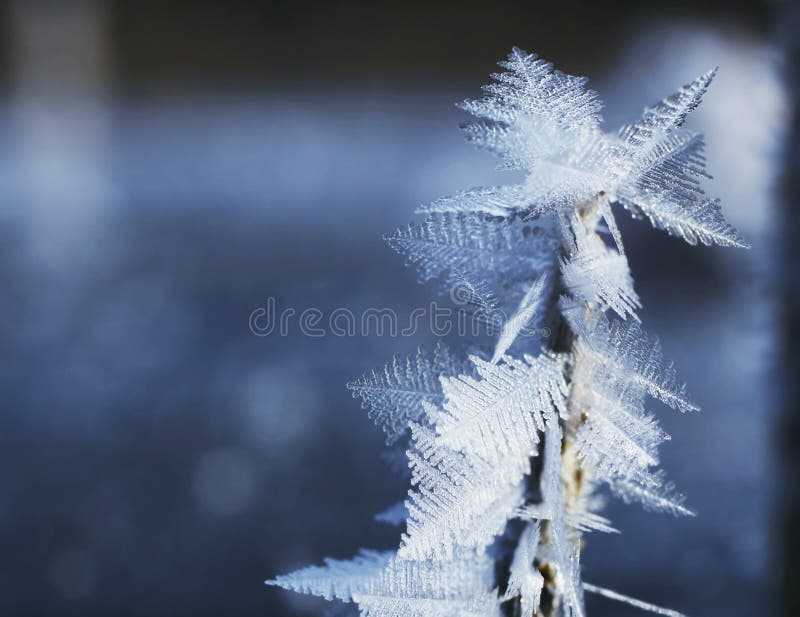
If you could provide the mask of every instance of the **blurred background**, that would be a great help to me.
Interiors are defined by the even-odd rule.
[[[349,557],[360,547],[396,546],[398,531],[371,520],[374,513],[402,498],[407,487],[380,459],[384,439],[344,388],[346,381],[434,337],[354,337],[254,336],[247,325],[250,313],[274,297],[279,308],[389,307],[406,316],[434,296],[380,239],[381,234],[413,220],[416,206],[465,187],[502,182],[490,157],[465,145],[456,125],[465,118],[452,104],[473,96],[514,44],[536,52],[569,73],[590,75],[606,104],[605,119],[611,129],[712,66],[721,66],[718,78],[688,126],[706,132],[713,191],[754,249],[695,248],[621,216],[646,328],[657,334],[704,412],[689,416],[654,407],[673,440],[663,450],[663,464],[700,516],[675,520],[614,502],[608,512],[622,536],[590,536],[585,554],[586,580],[697,616],[796,615],[798,464],[798,410],[793,407],[797,360],[797,250],[788,236],[800,228],[792,197],[798,182],[791,73],[796,70],[796,6],[758,1],[613,2],[227,1],[20,1],[0,3],[0,392],[0,614],[12,616],[227,616],[320,614],[323,603],[262,586],[265,578],[330,556]],[[601,599],[588,598],[591,616],[637,614]]]

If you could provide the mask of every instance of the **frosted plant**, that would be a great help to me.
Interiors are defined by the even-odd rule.
[[[700,183],[706,176],[702,136],[680,128],[685,118],[700,102],[716,71],[704,74],[643,113],[641,119],[610,134],[600,130],[600,101],[583,79],[563,74],[535,56],[514,48],[482,98],[460,104],[478,119],[463,127],[469,140],[499,156],[501,168],[522,170],[526,177],[518,184],[469,190],[430,203],[426,222],[387,235],[388,244],[419,269],[420,281],[440,280],[441,289],[495,325],[501,314],[494,354],[473,353],[461,362],[440,343],[432,356],[421,352],[348,384],[393,445],[410,432],[405,453],[412,484],[406,500],[377,515],[382,522],[405,526],[396,552],[363,551],[350,561],[331,560],[267,582],[287,589],[355,603],[364,616],[430,617],[507,615],[583,617],[585,591],[664,615],[680,614],[583,581],[580,560],[586,533],[617,531],[601,513],[608,491],[627,502],[637,501],[647,509],[681,515],[694,514],[658,467],[658,448],[669,438],[645,406],[649,396],[681,412],[697,411],[671,364],[664,361],[659,342],[643,333],[637,313],[640,307],[612,206],[616,204],[686,242],[745,247],[745,243],[723,217],[717,200],[705,198]],[[545,323],[551,326],[552,336],[530,336]]]

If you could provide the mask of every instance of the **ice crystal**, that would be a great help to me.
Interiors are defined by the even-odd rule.
[[[324,566],[307,566],[288,575],[279,576],[267,583],[302,593],[317,595],[329,600],[337,599],[349,602],[353,599],[353,595],[367,589],[370,584],[388,564],[393,556],[391,551],[382,552],[367,550],[363,550],[350,560],[325,559]]]
[[[534,562],[540,537],[540,525],[537,520],[528,524],[520,537],[511,562],[506,592],[503,598],[507,600],[519,596],[523,615],[534,615],[539,606],[544,583],[544,579],[541,573],[535,567]]]
[[[354,396],[362,398],[362,406],[368,409],[368,416],[387,433],[387,445],[393,445],[408,429],[410,423],[419,421],[423,413],[422,401],[439,402],[443,399],[439,376],[456,375],[466,372],[464,362],[454,357],[445,345],[439,341],[432,355],[427,353],[421,348],[415,353],[402,360],[396,357],[382,369],[375,370],[347,384]]]
[[[551,224],[546,220],[526,222],[516,219],[487,219],[483,214],[445,214],[433,214],[421,225],[401,229],[385,237],[390,246],[418,268],[421,283],[441,278],[447,287],[454,283],[456,274],[465,275],[474,280],[499,280],[506,284],[527,280],[531,272],[546,272],[553,262],[556,243]]]
[[[324,566],[311,566],[266,582],[295,591],[319,595],[326,598],[358,603],[362,614],[385,617],[447,617],[499,615],[497,598],[493,591],[493,563],[488,557],[467,553],[453,556],[450,560],[428,560],[420,561],[397,558],[392,552],[361,551],[353,560],[326,560]]]
[[[548,275],[543,275],[532,283],[520,302],[515,312],[502,326],[492,359],[492,364],[496,364],[505,354],[517,338],[536,316],[544,313],[544,303],[548,289]]]
[[[397,552],[363,551],[350,561],[330,560],[268,582],[284,588],[357,603],[362,615],[377,617],[527,615],[584,617],[584,590],[669,617],[681,614],[582,581],[580,561],[584,533],[617,531],[601,513],[606,499],[605,488],[626,502],[637,501],[647,509],[682,515],[694,514],[659,467],[659,447],[669,439],[645,404],[649,396],[680,412],[697,411],[671,363],[665,361],[658,340],[643,333],[636,311],[640,310],[613,204],[690,243],[747,246],[723,217],[718,201],[704,197],[701,182],[706,177],[703,136],[681,129],[687,114],[697,107],[717,71],[709,71],[650,108],[638,120],[612,133],[602,132],[599,96],[586,88],[586,79],[565,75],[534,55],[515,48],[480,98],[459,105],[477,119],[463,126],[467,139],[501,157],[501,168],[522,170],[524,177],[517,185],[472,188],[421,207],[429,218],[385,237],[391,247],[418,269],[421,282],[437,279],[456,304],[476,318],[497,327],[494,354],[470,354],[468,361],[458,360],[441,345],[432,356],[421,351],[348,384],[393,445],[410,429],[406,458],[411,484],[407,499],[375,516],[379,521],[405,526]],[[545,321],[552,326],[547,335],[535,333]]]

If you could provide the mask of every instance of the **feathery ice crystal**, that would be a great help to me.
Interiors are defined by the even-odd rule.
[[[680,128],[687,114],[697,107],[716,71],[709,71],[644,112],[641,119],[610,134],[601,131],[600,102],[583,78],[566,75],[536,56],[515,48],[481,98],[459,105],[478,119],[462,127],[469,140],[499,156],[501,169],[520,169],[527,175],[521,184],[470,189],[425,206],[426,222],[387,235],[388,244],[419,269],[421,281],[440,279],[444,290],[456,284],[472,290],[476,305],[498,307],[513,316],[502,325],[493,355],[474,350],[462,361],[439,343],[432,355],[421,352],[348,384],[393,445],[405,439],[412,486],[406,501],[378,514],[378,520],[406,526],[396,552],[363,551],[350,561],[329,560],[267,582],[295,591],[356,603],[362,614],[373,617],[535,615],[584,616],[584,592],[598,593],[665,616],[676,613],[582,581],[579,567],[583,533],[616,531],[601,514],[603,485],[627,502],[637,501],[647,509],[682,515],[693,514],[658,467],[658,446],[669,437],[645,409],[646,394],[681,412],[697,411],[671,364],[663,360],[659,343],[642,332],[636,312],[640,308],[611,204],[620,204],[634,216],[689,242],[746,247],[737,232],[723,219],[718,200],[705,198],[699,182],[706,176],[703,137]],[[519,336],[525,326],[551,324],[554,335],[546,339]]]

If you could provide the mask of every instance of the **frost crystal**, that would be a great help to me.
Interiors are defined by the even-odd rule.
[[[421,225],[399,230],[384,237],[390,246],[418,268],[421,283],[442,277],[446,286],[454,281],[454,275],[463,274],[476,281],[497,280],[506,284],[527,280],[531,272],[546,272],[553,262],[556,243],[550,221],[533,221],[526,223],[516,219],[488,219],[482,214],[446,214],[433,214]]]
[[[612,133],[602,132],[598,94],[586,88],[586,79],[563,74],[541,59],[515,48],[481,98],[459,105],[477,119],[463,126],[467,139],[499,156],[502,169],[521,169],[526,177],[515,185],[473,188],[425,205],[426,221],[385,236],[391,247],[418,269],[421,282],[437,279],[453,300],[476,319],[497,327],[494,354],[475,353],[459,361],[440,343],[432,355],[421,351],[347,384],[397,450],[407,429],[411,434],[405,457],[412,485],[406,500],[376,515],[378,521],[405,526],[397,552],[363,551],[350,561],[331,560],[267,582],[273,585],[357,604],[362,615],[377,617],[426,617],[522,615],[584,617],[584,590],[670,617],[681,614],[582,581],[580,562],[584,533],[617,531],[600,513],[606,500],[605,488],[626,502],[637,501],[649,510],[694,515],[658,466],[660,446],[670,438],[645,406],[649,396],[680,412],[697,411],[672,364],[664,360],[658,340],[644,334],[636,314],[642,305],[635,291],[613,204],[692,244],[747,245],[723,218],[718,200],[705,198],[700,182],[706,178],[703,137],[680,128],[686,117],[700,102],[716,71],[710,71],[645,111],[640,119]]]
[[[379,426],[383,428],[387,435],[387,445],[393,445],[407,430],[410,423],[419,421],[423,413],[422,401],[439,402],[443,399],[439,377],[445,375],[459,375],[467,370],[464,362],[455,358],[444,344],[439,341],[432,356],[420,348],[416,353],[402,360],[396,357],[387,365],[347,384],[354,396],[361,398],[370,418]]]
[[[546,292],[549,291],[548,279],[547,275],[541,275],[530,287],[521,301],[516,311],[505,324],[502,324],[502,330],[499,336],[492,359],[492,364],[496,364],[505,354],[517,338],[536,316],[544,313],[544,302],[546,298]]]

